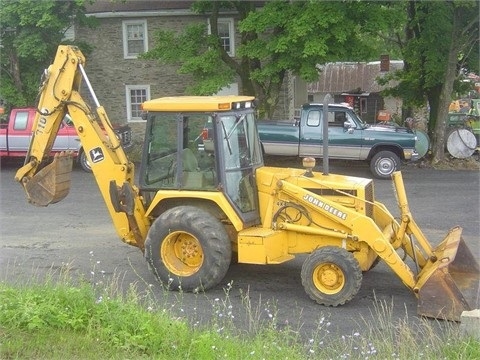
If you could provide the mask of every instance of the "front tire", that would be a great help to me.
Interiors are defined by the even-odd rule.
[[[316,250],[309,255],[303,264],[301,274],[302,284],[306,292],[311,299],[322,305],[335,307],[344,304],[352,299],[358,292],[360,288],[362,280],[362,272],[359,263],[351,253],[341,248],[330,246],[326,246]]]
[[[179,290],[194,293],[207,290],[218,284],[224,277],[230,265],[232,252],[230,240],[222,224],[208,212],[192,206],[179,206],[166,211],[155,220],[148,233],[145,244],[145,258],[162,285],[171,290]]]
[[[393,173],[399,170],[400,166],[400,158],[394,153],[390,151],[380,151],[371,158],[370,165],[370,169],[375,178],[382,179],[390,179]]]

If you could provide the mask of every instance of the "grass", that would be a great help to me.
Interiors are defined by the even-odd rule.
[[[243,309],[233,309],[229,299],[229,285],[225,289],[225,297],[212,300],[215,315],[207,325],[192,324],[181,318],[173,317],[166,306],[149,294],[140,295],[133,285],[125,294],[121,294],[116,283],[105,284],[102,290],[86,281],[74,284],[67,276],[56,280],[48,279],[38,284],[12,285],[0,281],[0,359],[222,359],[462,359],[480,359],[480,342],[461,334],[455,325],[442,326],[441,332],[426,321],[413,326],[407,317],[399,321],[393,319],[390,305],[378,301],[375,306],[376,326],[364,323],[365,334],[356,333],[339,336],[328,336],[329,321],[320,319],[317,331],[310,339],[304,339],[297,330],[287,327],[280,329],[276,326],[275,304],[263,304],[261,309],[250,304],[248,293],[244,295]],[[236,324],[236,317],[242,317],[246,326],[240,330]]]

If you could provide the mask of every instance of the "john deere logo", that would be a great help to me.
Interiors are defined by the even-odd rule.
[[[91,161],[94,163],[100,162],[100,161],[104,160],[104,155],[102,149],[99,147],[92,149],[89,153]]]
[[[303,198],[306,201],[312,204],[325,211],[330,213],[335,216],[343,220],[347,220],[347,214],[339,210],[308,194],[305,194]]]

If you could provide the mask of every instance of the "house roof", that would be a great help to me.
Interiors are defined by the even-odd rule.
[[[86,4],[85,6],[87,15],[99,17],[126,16],[137,13],[147,14],[145,16],[155,16],[159,14],[177,14],[179,15],[192,13],[191,8],[195,1],[191,0],[178,0],[174,1],[162,0],[128,0],[124,1],[104,0],[97,0],[92,4]],[[266,1],[252,1],[256,7],[263,7]],[[235,11],[232,9],[225,9],[225,12],[230,12]]]
[[[119,12],[142,11],[169,10],[174,10],[189,9],[194,1],[179,0],[175,1],[155,1],[151,0],[147,1],[141,0],[129,0],[124,2],[107,0],[97,0],[92,4],[88,4],[85,6],[87,14],[103,13],[108,12]]]
[[[381,86],[376,81],[376,79],[394,71],[403,69],[403,61],[393,60],[390,63],[390,72],[380,72],[380,61],[365,63],[339,62],[325,64],[318,68],[321,70],[318,81],[306,84],[308,93],[334,93],[351,92],[358,89],[362,92],[379,92],[388,86]],[[391,81],[389,86],[394,85]]]

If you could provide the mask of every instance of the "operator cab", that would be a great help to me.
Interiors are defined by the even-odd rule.
[[[254,177],[255,169],[263,165],[262,153],[257,131],[252,97],[181,97],[156,99],[145,103],[144,110],[148,110],[144,149],[139,180],[141,190],[147,200],[152,198],[157,192],[167,190],[190,191],[191,198],[202,198],[204,192],[223,192],[227,199],[233,206],[244,223],[250,225],[259,222],[257,190]]]

